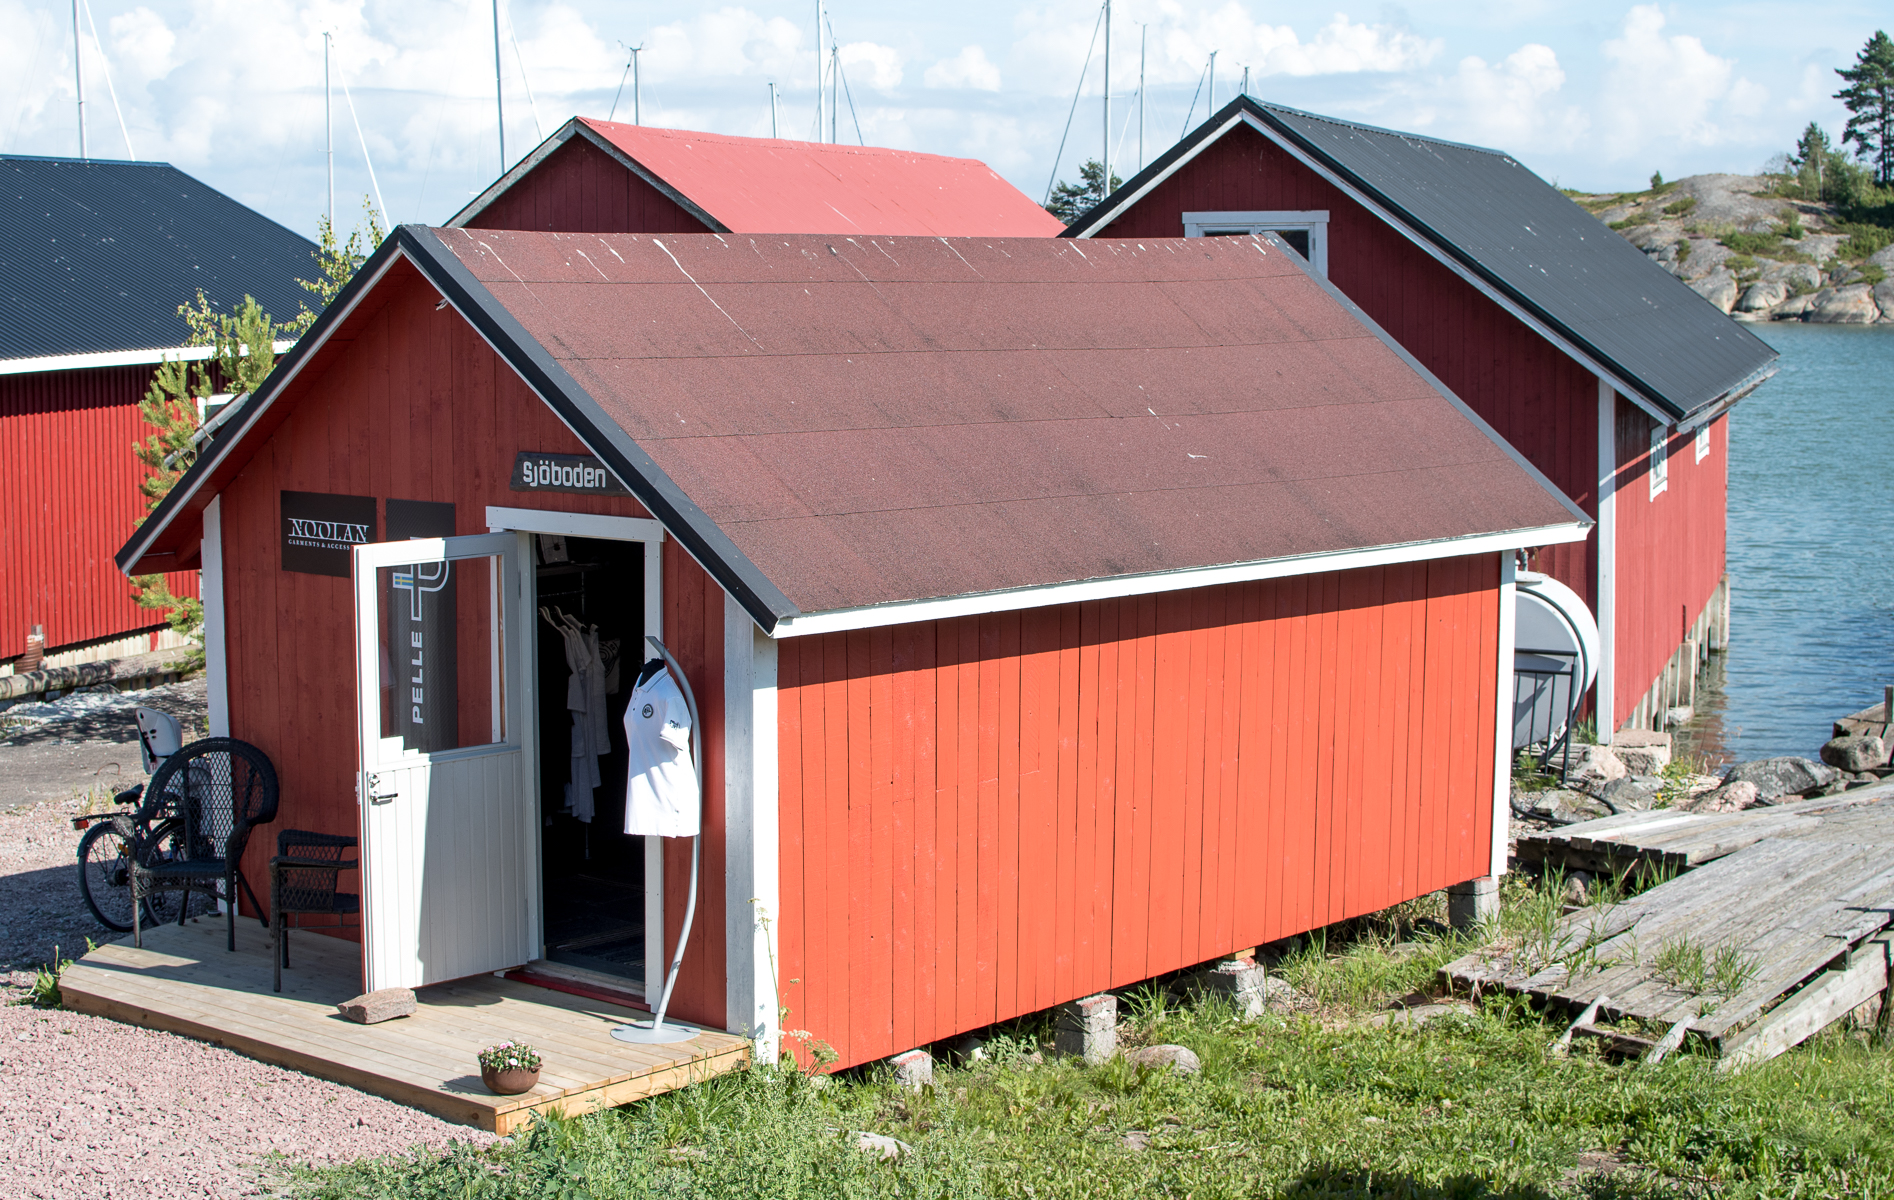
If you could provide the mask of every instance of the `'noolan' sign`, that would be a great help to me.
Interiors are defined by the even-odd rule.
[[[511,490],[535,492],[547,491],[588,494],[629,495],[628,491],[595,456],[522,451],[518,453],[510,484]]]
[[[289,491],[280,492],[282,531],[282,570],[348,578],[351,574],[351,547],[376,541],[376,500],[372,497]]]

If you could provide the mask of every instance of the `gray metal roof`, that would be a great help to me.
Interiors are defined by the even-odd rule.
[[[1371,127],[1240,97],[1071,227],[1082,235],[1101,225],[1154,177],[1172,171],[1197,144],[1229,127],[1230,119],[1245,111],[1380,205],[1405,225],[1526,309],[1676,418],[1683,418],[1736,388],[1755,383],[1777,355],[1769,346],[1513,158],[1502,152]]]
[[[307,293],[295,280],[315,276],[314,243],[167,164],[0,155],[0,313],[0,360],[175,347],[185,344],[189,331],[176,311],[201,289],[214,306],[226,309],[251,294],[279,322],[297,314]]]

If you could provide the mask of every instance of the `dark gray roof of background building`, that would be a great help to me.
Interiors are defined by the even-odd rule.
[[[202,290],[214,306],[226,309],[251,294],[279,322],[297,314],[307,293],[295,280],[315,275],[314,243],[167,164],[0,155],[0,312],[0,360],[175,347],[185,344],[189,332],[176,310]]]
[[[1380,204],[1401,221],[1644,393],[1645,397],[1680,419],[1739,387],[1756,382],[1777,355],[1769,346],[1509,155],[1496,151],[1371,127],[1240,97],[1071,226],[1074,233],[1095,233],[1127,197],[1168,172],[1202,141],[1217,135],[1238,112],[1247,112]]]

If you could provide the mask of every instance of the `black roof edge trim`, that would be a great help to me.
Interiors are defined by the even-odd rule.
[[[700,205],[594,129],[582,119],[574,118],[579,127],[579,133],[599,149],[618,161],[642,180],[682,208],[694,218],[705,224],[709,232],[729,234],[733,231]]]
[[[398,232],[422,272],[581,439],[616,474],[638,500],[768,634],[781,619],[801,612],[778,588],[603,409],[569,372],[525,329],[432,229],[422,226],[403,226]],[[453,231],[460,236],[477,237],[478,231]]]
[[[1309,278],[1319,286],[1443,397],[1501,451],[1566,508],[1576,521],[1588,526],[1595,526],[1596,520],[1587,514],[1539,469],[1441,380],[1334,284],[1318,272],[1273,232],[1263,235],[1265,241],[1278,248]]]
[[[263,413],[267,412],[281,388],[300,371],[304,359],[314,354],[327,340],[333,326],[351,313],[362,294],[378,280],[402,248],[399,228],[388,235],[289,350],[277,358],[269,376],[254,390],[243,411],[212,440],[206,453],[201,453],[114,555],[115,566],[127,576],[146,548],[170,523],[201,482],[248,433]]]
[[[1255,102],[1246,96],[1239,96],[1173,145],[1130,179],[1072,222],[1057,236],[1069,238],[1084,237],[1101,227],[1105,217],[1109,216],[1122,195],[1135,192],[1165,175],[1182,159],[1192,154],[1206,141],[1217,135],[1231,116],[1248,107],[1255,108]]]

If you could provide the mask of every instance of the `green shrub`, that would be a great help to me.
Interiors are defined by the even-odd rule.
[[[1609,227],[1614,230],[1621,230],[1651,224],[1653,220],[1649,213],[1641,212],[1635,212],[1620,220],[1609,223]]]
[[[1806,232],[1800,221],[1800,214],[1792,212],[1787,219],[1781,222],[1779,228],[1780,237],[1790,240],[1800,240],[1806,236]]]
[[[1677,261],[1681,263],[1687,261],[1694,246],[1690,239],[1686,238],[1678,241],[1675,245]]]
[[[1663,210],[1666,214],[1680,217],[1692,211],[1698,205],[1698,198],[1694,196],[1686,196],[1664,206]]]
[[[1887,274],[1880,266],[1872,264],[1865,264],[1859,269],[1860,281],[1873,286],[1878,285],[1886,280]]]
[[[1760,265],[1755,257],[1743,254],[1737,254],[1731,256],[1724,261],[1724,266],[1734,274],[1742,274],[1760,270]]]
[[[1847,238],[1837,249],[1838,257],[1849,260],[1861,260],[1894,243],[1894,228],[1857,222],[1846,222],[1831,227],[1831,232],[1843,235]]]
[[[1788,251],[1778,233],[1750,233],[1732,232],[1719,239],[1723,245],[1741,255],[1776,257]]]

